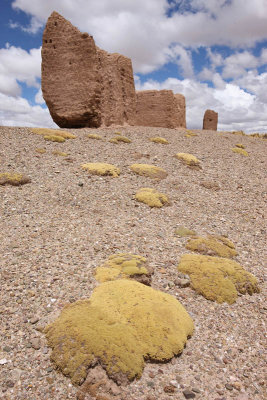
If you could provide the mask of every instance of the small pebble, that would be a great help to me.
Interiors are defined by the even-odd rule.
[[[4,352],[9,352],[13,349],[12,348],[8,346],[4,346],[3,349]]]
[[[233,386],[230,384],[225,384],[225,388],[230,391],[234,390],[233,389]]]
[[[37,317],[33,317],[30,319],[30,323],[32,324],[36,324],[39,320],[39,318]]]
[[[186,388],[183,392],[185,398],[187,399],[191,399],[195,398],[196,394],[191,391],[187,389]]]
[[[35,350],[39,350],[41,346],[41,344],[40,339],[36,338],[35,338],[31,340],[31,347],[35,349]]]

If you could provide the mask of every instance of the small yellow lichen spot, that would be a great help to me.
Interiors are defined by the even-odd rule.
[[[110,255],[103,265],[96,268],[95,278],[100,282],[104,282],[108,280],[114,280],[118,278],[126,278],[130,277],[135,278],[135,275],[146,275],[150,279],[152,270],[148,267],[146,258],[137,255],[126,253],[118,253],[116,254]],[[145,280],[149,283],[147,279]]]
[[[117,132],[119,131],[113,133],[116,135],[121,135],[121,132]]]
[[[240,135],[244,136],[245,134],[242,130],[240,131],[232,131],[232,134],[239,135]]]
[[[37,148],[36,151],[37,152],[41,154],[44,154],[46,151],[46,149],[41,148]]]
[[[96,134],[88,134],[87,137],[91,139],[100,140],[102,140],[102,137],[100,135]]]
[[[237,254],[234,244],[227,238],[223,236],[215,235],[208,235],[208,238],[199,237],[192,239],[190,239],[186,245],[186,249],[204,254],[215,255],[220,257],[231,258],[235,257]]]
[[[130,169],[137,174],[142,176],[146,176],[152,178],[159,179],[163,179],[168,175],[166,171],[163,169],[159,167],[153,165],[145,164],[134,164],[130,166]]]
[[[169,144],[169,143],[165,138],[159,137],[152,137],[154,138],[150,138],[149,140],[155,143],[164,144]]]
[[[142,188],[136,193],[135,198],[136,200],[144,203],[151,207],[155,207],[160,208],[164,206],[165,204],[169,204],[169,200],[167,196],[162,193],[159,192],[152,188]]]
[[[187,134],[186,133],[185,137],[192,138],[190,137],[198,136],[196,133],[190,130],[186,130]]]
[[[249,155],[247,151],[241,148],[232,148],[232,151],[236,153],[240,154],[244,156],[248,156]]]
[[[52,154],[59,156],[65,157],[69,155],[68,154],[64,152],[57,151],[53,151]]]
[[[194,155],[187,153],[178,153],[174,156],[186,164],[190,166],[199,166],[200,163],[198,159]]]
[[[235,145],[237,148],[245,149],[245,146],[242,144],[239,143]]]
[[[120,171],[119,168],[111,164],[105,163],[89,163],[81,165],[81,167],[89,172],[94,175],[108,176],[117,177],[120,175]]]
[[[18,173],[0,173],[0,185],[4,185],[8,184],[13,186],[17,186],[25,184],[31,182],[30,178]]]
[[[61,143],[65,142],[65,139],[63,137],[54,135],[46,135],[48,136],[44,136],[44,139],[48,141],[57,142]]]
[[[39,128],[31,128],[31,130],[33,133],[45,136],[49,136],[50,135],[55,136],[59,136],[64,138],[65,139],[74,139],[77,137],[69,132],[58,130],[57,129]]]
[[[112,138],[109,140],[109,142],[118,144],[119,143],[131,143],[131,140],[128,138],[123,136],[120,136]]]
[[[85,380],[89,368],[94,366],[96,361],[105,368],[108,376],[119,383],[141,377],[146,359],[162,362],[168,360],[182,352],[188,337],[193,334],[194,326],[191,318],[185,309],[174,297],[131,280],[122,279],[103,283],[95,289],[90,299],[80,300],[65,307],[58,318],[44,329],[47,338],[48,344],[52,349],[51,359],[64,374],[71,377],[73,384],[80,384]]]
[[[182,256],[178,268],[179,271],[189,275],[191,280],[191,285],[194,290],[208,299],[220,303],[226,302],[230,304],[234,303],[237,299],[238,293],[245,294],[247,293],[251,295],[255,292],[259,292],[259,288],[255,277],[244,269],[240,264],[232,260],[223,258],[200,255],[187,254]]]

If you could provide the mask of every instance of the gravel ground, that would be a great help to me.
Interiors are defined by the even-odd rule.
[[[235,135],[225,132],[195,131],[199,136],[187,138],[183,129],[144,128],[138,127],[68,130],[77,135],[77,139],[60,143],[46,142],[41,136],[32,134],[28,128],[0,127],[0,172],[16,171],[31,177],[31,183],[18,187],[0,186],[1,245],[0,344],[0,399],[52,400],[77,399],[78,389],[71,384],[70,380],[55,370],[50,361],[50,352],[44,336],[38,329],[56,316],[65,304],[89,296],[97,284],[93,276],[94,268],[102,263],[112,253],[129,252],[147,257],[155,272],[151,286],[173,295],[183,304],[194,320],[195,330],[182,355],[165,364],[147,363],[142,378],[119,390],[119,398],[129,400],[178,399],[191,398],[213,400],[258,400],[266,398],[264,368],[266,361],[264,350],[266,302],[264,305],[264,270],[266,235],[266,223],[264,215],[267,188],[266,181],[266,142],[262,139]],[[214,303],[195,293],[190,287],[180,289],[175,283],[178,276],[177,267],[181,255],[189,252],[185,248],[187,239],[175,236],[174,231],[180,224],[203,235],[207,233],[226,235],[235,243],[238,255],[235,259],[258,278],[261,290],[260,294],[240,296],[234,305]],[[136,202],[133,197],[140,187],[153,187],[169,196],[172,205],[152,210],[145,204]],[[109,162],[121,168],[120,178],[91,176],[79,166],[88,162]],[[167,178],[157,181],[136,175],[128,167],[133,163],[148,163],[164,168],[168,173]],[[178,151],[194,154],[201,162],[202,170],[189,168],[173,157]],[[132,143],[109,143],[116,129],[131,139]],[[234,153],[230,149],[238,143],[245,145],[250,157]],[[169,140],[169,145],[151,143],[149,137],[161,136]],[[106,141],[87,139],[87,133],[99,133]],[[216,183],[220,188],[204,188],[203,182]],[[53,155],[54,150],[66,152],[68,157]],[[37,153],[36,148],[46,148],[45,154]]]

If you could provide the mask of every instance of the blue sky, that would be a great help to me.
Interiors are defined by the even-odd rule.
[[[186,96],[188,128],[201,128],[204,111],[210,107],[219,113],[219,130],[243,130],[248,133],[253,132],[267,132],[267,0],[155,0],[61,0],[0,0],[0,125],[37,126],[55,127],[43,100],[40,86],[42,33],[46,20],[54,9],[82,30],[92,34],[98,46],[110,52],[118,52],[132,58],[137,90],[156,89],[171,89],[176,93],[182,93]]]

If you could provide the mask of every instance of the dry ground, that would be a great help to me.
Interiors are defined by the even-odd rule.
[[[183,390],[189,389],[196,399],[212,400],[219,399],[259,400],[266,398],[264,375],[264,342],[266,309],[264,282],[264,264],[266,260],[266,221],[263,216],[266,211],[266,140],[241,136],[225,132],[195,131],[199,136],[187,138],[183,129],[174,130],[158,128],[126,127],[119,130],[133,142],[116,144],[108,142],[116,128],[68,130],[77,135],[77,139],[60,143],[46,142],[41,136],[30,133],[30,129],[0,127],[0,173],[14,171],[23,173],[31,178],[31,183],[18,187],[0,186],[1,245],[0,348],[0,399],[55,400],[76,399],[78,389],[70,384],[70,380],[55,370],[51,364],[45,338],[36,328],[50,318],[67,303],[90,295],[96,284],[93,275],[94,268],[99,265],[112,253],[129,252],[146,256],[155,270],[152,286],[175,296],[183,304],[194,319],[195,331],[182,355],[165,364],[147,364],[141,379],[121,390],[121,399],[184,399]],[[190,288],[178,288],[175,283],[177,276],[177,265],[181,255],[188,252],[184,247],[188,239],[175,236],[174,231],[179,224],[202,233],[226,234],[235,244],[238,252],[237,261],[258,278],[262,293],[251,296],[240,296],[234,305],[216,304],[198,295]],[[134,195],[140,187],[156,188],[170,197],[171,206],[151,210],[147,205],[134,201]],[[105,162],[117,165],[122,170],[119,178],[91,176],[79,166],[89,162]],[[133,163],[149,163],[164,168],[168,173],[168,177],[158,182],[136,175],[128,167]],[[172,156],[179,152],[191,153],[201,161],[202,170],[190,169]],[[244,144],[250,156],[245,157],[230,150],[238,143]],[[169,140],[169,145],[151,143],[149,137],[161,136]],[[219,184],[220,190],[205,188],[200,184],[204,181]],[[99,133],[106,141],[87,139],[87,133]],[[53,155],[54,150],[69,153],[68,157]],[[166,393],[166,386],[173,386],[173,393]],[[37,147],[47,149],[43,154],[36,152]]]

